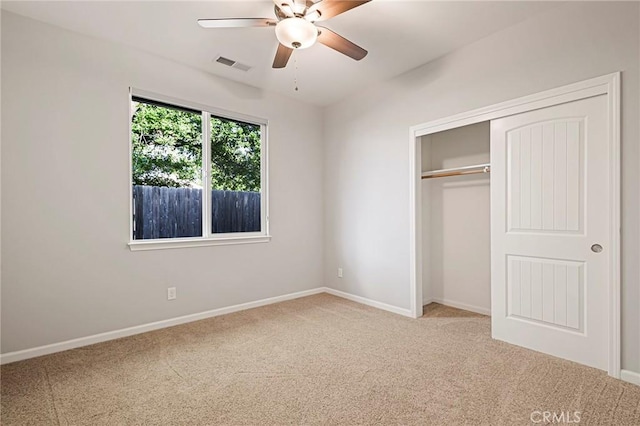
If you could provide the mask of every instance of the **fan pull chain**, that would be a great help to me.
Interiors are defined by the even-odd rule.
[[[297,77],[298,71],[297,56],[294,51],[294,90],[297,91],[299,90],[298,85]]]

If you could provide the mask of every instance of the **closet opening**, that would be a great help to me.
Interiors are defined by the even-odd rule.
[[[620,132],[620,73],[613,73],[410,127],[409,197],[410,219],[410,314],[415,318],[423,316],[425,303],[437,302],[469,312],[491,313],[491,338],[608,371],[612,377],[620,377]]]
[[[420,137],[421,152],[422,256],[418,261],[422,262],[422,290],[424,316],[462,316],[478,314],[491,315],[491,303],[490,164],[490,122],[486,121],[426,135]]]

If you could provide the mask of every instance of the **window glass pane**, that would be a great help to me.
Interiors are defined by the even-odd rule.
[[[211,117],[211,177],[212,233],[251,232],[261,232],[261,126],[217,117]]]
[[[202,117],[201,113],[144,100],[135,97],[132,102],[132,167],[133,197],[133,240],[202,236]]]

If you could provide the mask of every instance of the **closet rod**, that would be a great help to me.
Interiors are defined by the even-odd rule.
[[[481,173],[490,173],[490,163],[479,165],[448,169],[437,170],[426,172],[421,176],[422,179],[426,179],[446,177],[452,176],[467,175]]]

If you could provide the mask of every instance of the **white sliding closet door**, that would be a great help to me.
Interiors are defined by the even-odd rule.
[[[610,262],[609,258],[611,199],[608,193],[610,174],[609,166],[607,97],[603,95],[494,120],[491,124],[492,308],[492,334],[494,338],[605,370],[608,365],[608,322]]]

